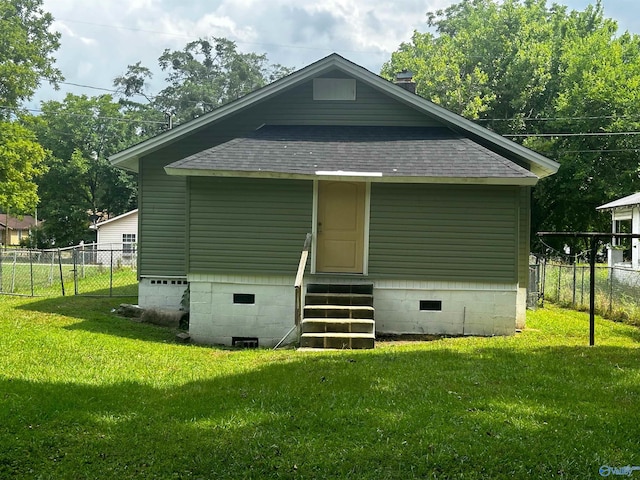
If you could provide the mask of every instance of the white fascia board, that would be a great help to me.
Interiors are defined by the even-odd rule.
[[[95,224],[95,228],[98,229],[104,225],[107,224],[117,221],[129,216],[138,212],[138,209],[135,209],[120,215],[112,218]]]
[[[640,205],[640,193],[635,193],[628,196],[621,198],[600,206],[595,208],[598,210],[606,210],[624,207],[630,207]]]
[[[363,175],[357,172],[344,172],[336,175],[331,172],[318,172],[321,174],[299,174],[279,172],[255,171],[231,171],[175,168],[165,167],[165,171],[168,175],[177,176],[218,177],[251,178],[306,180],[358,181],[365,181],[373,183],[413,183],[436,184],[459,184],[492,185],[533,186],[539,181],[538,177],[521,177],[517,178],[499,177],[441,177],[385,176],[381,174],[373,176],[369,175]]]

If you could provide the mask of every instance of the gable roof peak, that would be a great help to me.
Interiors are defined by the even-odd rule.
[[[197,118],[111,156],[110,160],[114,165],[133,171],[138,171],[138,161],[141,157],[173,143],[204,128],[214,122],[219,121],[228,115],[234,114],[319,76],[336,68],[370,87],[435,119],[440,123],[464,135],[501,155],[505,155],[527,165],[531,171],[541,178],[555,173],[559,167],[557,163],[471,121],[409,91],[356,64],[335,52],[303,68]]]

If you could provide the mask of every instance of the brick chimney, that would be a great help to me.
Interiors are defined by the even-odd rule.
[[[416,94],[416,85],[413,79],[414,75],[412,71],[404,70],[396,74],[396,79],[394,83],[399,86],[412,93]]]

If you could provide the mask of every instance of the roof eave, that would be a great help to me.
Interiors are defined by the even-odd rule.
[[[524,186],[534,186],[538,181],[538,177],[450,177],[428,176],[386,176],[381,173],[373,172],[338,172],[332,173],[322,172],[305,174],[301,173],[257,171],[239,171],[196,169],[165,167],[165,171],[168,175],[175,176],[218,177],[227,178],[231,177],[240,178],[259,178],[303,180],[364,181],[375,183],[401,183],[456,184],[501,185]]]
[[[93,226],[97,229],[98,229],[105,225],[122,219],[134,214],[138,212],[137,208],[130,211],[112,218],[99,222],[94,225]]]

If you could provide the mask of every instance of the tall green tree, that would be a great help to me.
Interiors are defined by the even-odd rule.
[[[41,0],[0,0],[0,210],[10,211],[18,214],[32,212],[38,200],[37,188],[33,178],[42,172],[45,152],[37,143],[34,135],[23,126],[16,123],[16,110],[24,100],[29,99],[42,81],[49,81],[55,86],[62,78],[60,71],[56,68],[53,54],[59,47],[59,33],[51,32],[52,16],[43,10]]]
[[[15,122],[0,122],[0,207],[6,212],[24,213],[32,211],[38,200],[36,178],[45,172],[44,160],[46,155],[45,151],[37,142],[34,134],[27,129]]]
[[[569,11],[566,7],[555,4],[548,6],[545,0],[464,0],[446,9],[428,13],[426,22],[433,32],[414,32],[411,42],[403,43],[382,69],[382,75],[391,80],[398,71],[409,70],[414,71],[418,94],[502,134],[520,135],[514,139],[560,162],[562,166],[556,175],[542,180],[534,191],[533,230],[586,230],[603,228],[608,220],[594,208],[616,197],[629,194],[638,189],[637,161],[633,159],[639,136],[590,135],[596,133],[636,131],[640,104],[637,100],[638,36],[627,34],[617,37],[617,23],[604,17],[601,2],[589,6],[583,11]]]
[[[140,139],[139,119],[132,117],[125,107],[108,95],[93,97],[68,94],[63,102],[53,101],[43,102],[41,115],[24,119],[38,135],[39,142],[51,153],[47,161],[48,170],[40,176],[38,181],[41,193],[39,214],[45,221],[46,235],[60,245],[74,244],[86,239],[90,215],[114,216],[135,208],[137,196],[136,179],[135,175],[114,167],[107,161],[108,156],[127,147]]]
[[[42,0],[0,0],[0,32],[2,32],[0,43],[0,107],[15,107],[31,97],[44,79],[56,85],[63,78],[61,73],[55,66],[53,54],[59,47],[60,33],[50,31],[53,20],[51,15],[42,9]],[[8,115],[5,110],[4,117]]]
[[[587,230],[610,231],[610,216],[595,211],[596,206],[640,190],[640,164],[637,159],[640,148],[640,135],[632,132],[640,132],[640,37],[626,33],[616,38],[614,26],[610,24],[608,28],[565,46],[565,55],[569,60],[560,80],[560,91],[554,103],[554,120],[546,127],[555,132],[565,132],[576,135],[553,138],[543,142],[530,139],[528,143],[548,153],[563,165],[557,174],[541,182],[534,192],[534,216],[544,230]]]
[[[266,55],[238,52],[235,42],[222,38],[201,38],[188,44],[181,50],[165,50],[158,60],[161,70],[166,73],[167,86],[152,98],[146,91],[146,87],[153,74],[150,70],[139,63],[129,66],[127,72],[114,80],[114,84],[126,98],[130,98],[138,94],[147,99],[152,107],[158,111],[173,115],[175,123],[182,123],[200,116],[290,73],[293,70],[278,64],[269,64]]]

